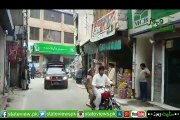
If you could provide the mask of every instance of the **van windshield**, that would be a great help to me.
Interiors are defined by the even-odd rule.
[[[64,68],[59,68],[56,67],[52,68],[48,68],[47,70],[47,74],[59,74],[66,75]]]

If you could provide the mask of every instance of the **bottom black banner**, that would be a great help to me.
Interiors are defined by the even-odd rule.
[[[159,118],[157,117],[164,118],[176,118],[180,117],[180,111],[175,111],[177,110],[171,111],[167,111],[169,110],[163,111],[162,110],[154,111],[148,110],[147,113],[147,118]]]

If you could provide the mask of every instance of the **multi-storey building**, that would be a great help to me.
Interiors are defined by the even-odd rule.
[[[29,61],[33,63],[37,63],[37,66],[40,72],[42,72],[44,67],[43,67],[47,62],[54,61],[58,61],[65,62],[65,64],[69,64],[69,63],[72,59],[76,53],[75,47],[74,44],[74,29],[73,14],[69,12],[67,12],[56,10],[40,10],[36,9],[38,10],[30,10],[30,15],[28,23],[29,29],[29,45],[28,45],[31,52],[30,54]]]

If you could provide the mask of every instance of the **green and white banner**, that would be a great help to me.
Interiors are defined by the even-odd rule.
[[[2,109],[0,118],[143,118],[147,117],[146,112],[147,111],[133,111],[111,110],[86,110],[82,111],[74,110],[7,110],[3,110]]]
[[[166,24],[166,26],[168,26],[173,22],[179,20],[180,20],[180,10],[175,10],[177,9],[171,10],[167,9],[161,10],[155,9],[149,10],[151,9],[140,9],[136,10],[129,10],[128,15],[128,24],[129,34],[132,34],[140,32],[147,30],[159,32],[173,31],[175,29],[172,26],[168,28],[161,28],[162,25]],[[158,30],[155,29],[157,28]]]
[[[34,44],[30,46],[30,49],[31,53],[36,54],[53,54],[68,55],[75,55],[76,53],[76,48],[75,46],[61,45],[55,44],[39,43],[34,43]]]

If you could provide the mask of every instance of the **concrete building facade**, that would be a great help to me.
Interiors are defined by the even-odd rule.
[[[30,14],[28,22],[29,30],[29,46],[30,54],[29,61],[37,63],[39,67],[39,71],[42,72],[43,70],[44,64],[51,60],[51,59],[63,61],[70,61],[70,58],[74,56],[75,52],[74,39],[74,30],[73,14],[60,11],[56,10],[29,10]],[[47,49],[51,49],[50,51],[46,49],[47,51],[41,49],[45,49],[45,47],[39,49],[41,50],[33,53],[32,51],[34,44],[37,44],[42,46],[46,45],[46,48],[48,45],[52,47]],[[65,54],[58,48],[58,53],[55,49],[60,45],[67,48],[68,49],[73,49],[73,52]],[[67,50],[65,51],[69,51],[71,50]],[[51,48],[54,47],[54,49]]]
[[[78,38],[79,43],[80,41],[80,46],[81,46],[90,40],[91,36],[91,32],[92,26],[93,20],[94,22],[93,10],[75,10],[75,13],[78,14],[78,21],[77,19],[78,23],[77,28],[78,36],[77,34]]]
[[[159,10],[155,9],[151,10],[146,9],[146,10],[139,9],[141,10],[129,10],[128,15],[128,21],[129,37],[133,42],[133,70],[134,74],[133,78],[135,82],[136,97],[140,97],[139,84],[139,73],[141,63],[145,63],[151,72],[151,76],[148,81],[148,97],[151,102],[155,104],[164,104],[169,105],[180,108],[180,97],[174,93],[179,89],[180,84],[179,83],[179,56],[179,51],[180,47],[179,38],[180,11],[176,9],[172,9],[164,10],[166,9]]]

